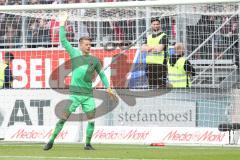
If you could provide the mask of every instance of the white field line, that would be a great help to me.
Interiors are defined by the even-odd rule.
[[[85,157],[87,158],[81,157],[52,157],[36,156],[0,156],[0,158],[7,158],[22,159],[66,159],[70,160],[68,159],[77,160],[171,160],[169,159],[135,159],[137,158],[130,159],[114,158],[92,158],[88,157],[90,158]]]
[[[211,145],[205,146],[197,145],[167,145],[167,147],[162,146],[156,147],[158,146],[154,147],[148,145],[144,145],[137,147],[139,146],[131,146],[125,145],[127,146],[122,145],[118,146],[119,145],[113,146],[104,145],[101,147],[102,146],[98,144],[98,147],[102,148],[115,148],[138,149],[144,148],[145,149],[166,149],[164,148],[168,149],[170,147],[179,147],[180,150],[185,149],[189,149],[190,146],[193,147],[190,149],[203,150],[208,149],[212,149],[233,148],[240,149],[240,145]],[[25,147],[24,146],[28,147],[28,146],[32,147],[37,146],[41,146],[44,144],[31,144],[15,143],[17,144],[11,143],[0,143],[0,147],[3,146],[21,146]],[[76,148],[80,147],[80,148],[84,145],[82,144],[73,144],[73,146],[69,144],[58,143],[54,145],[56,146],[66,148]],[[175,148],[175,149],[179,149],[177,148]]]

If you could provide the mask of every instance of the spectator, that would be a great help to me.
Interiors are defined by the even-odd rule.
[[[77,32],[76,38],[78,41],[81,37],[85,36],[89,36],[89,33],[87,23],[86,21],[78,21],[76,26],[78,27],[75,29]],[[83,9],[76,11],[76,13],[77,15],[84,16],[86,11],[85,9]]]
[[[38,27],[39,31],[38,29],[37,40],[39,45],[37,46],[43,47],[47,47],[49,42],[50,45],[49,29],[47,25],[47,24],[46,20],[42,19],[41,19],[38,25]]]
[[[54,16],[53,18],[52,16],[52,18],[49,23],[50,29],[50,37],[53,47],[57,47],[59,43],[59,22],[56,21]]]
[[[32,21],[34,22],[29,22],[31,23],[27,33],[28,38],[27,36],[27,40],[29,44],[30,43],[31,44],[27,47],[31,48],[35,48],[37,47],[36,45],[37,41],[38,29],[38,24],[36,20]]]
[[[239,41],[238,38],[239,30],[238,23],[239,22],[236,21],[232,22],[231,28],[229,32],[228,31],[229,41],[230,45],[234,43],[233,47],[230,49],[230,53],[233,53],[234,57],[235,55],[236,63],[236,64],[239,68],[239,49],[238,45]]]
[[[0,0],[0,5],[6,5],[6,0]]]
[[[4,43],[6,44],[5,47],[6,48],[17,48],[21,46],[19,46],[20,44],[20,38],[19,36],[16,28],[15,25],[8,25],[8,27],[4,36]]]
[[[77,3],[76,0],[68,0],[68,1],[69,4],[73,3]]]
[[[120,24],[120,22],[114,21],[112,21],[111,23],[110,21],[111,27],[113,30],[114,35],[113,39],[117,42],[119,42],[123,41],[124,37],[124,34],[122,28]]]
[[[120,24],[123,34],[123,39],[124,41],[128,41],[135,40],[136,38],[136,21],[134,20],[124,20],[126,21],[121,21]]]
[[[6,24],[6,14],[0,14],[0,44],[1,44],[0,48],[4,48],[4,40],[5,34],[6,30],[5,32]]]
[[[40,4],[51,4],[55,2],[54,0],[40,0]],[[58,1],[59,1],[60,0],[58,0]]]
[[[87,24],[86,22],[79,22],[79,23],[78,27],[79,25],[78,32],[77,38],[78,36],[77,40],[78,39],[81,37],[85,36],[89,36],[89,34]]]
[[[5,14],[2,18],[1,28],[0,35],[0,42],[5,45],[4,46],[0,48],[17,48],[21,46],[20,41],[21,43],[21,29],[22,25],[21,20],[21,16],[17,15],[15,15]]]
[[[182,88],[189,87],[191,86],[190,77],[191,76],[195,76],[195,70],[192,66],[190,62],[184,57],[184,47],[182,43],[176,43],[174,47],[175,51],[175,54],[170,57],[168,64],[168,78],[170,85],[174,88]]]
[[[9,52],[6,52],[4,56],[4,63],[1,63],[0,66],[0,87],[3,88],[12,88],[12,84],[13,80],[12,72],[10,68],[11,63],[14,58],[13,54]]]
[[[151,24],[152,34],[147,37],[147,41],[145,43],[142,47],[142,51],[146,51],[147,53],[146,59],[147,67],[147,74],[148,78],[149,86],[153,88],[159,88],[166,87],[167,67],[167,48],[168,41],[167,36],[161,29],[160,20],[157,18],[152,18],[151,20]]]
[[[67,24],[66,25],[67,35],[66,35],[69,42],[74,42],[75,35],[74,32],[74,26],[73,28],[74,25],[70,23],[72,22],[69,21],[65,23]]]
[[[30,0],[29,3],[31,5],[33,5],[40,4],[38,0]]]
[[[11,5],[20,5],[21,4],[21,0],[10,0],[6,2],[8,3],[6,4]]]

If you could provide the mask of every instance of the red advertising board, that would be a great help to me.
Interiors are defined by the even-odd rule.
[[[39,49],[34,51],[26,50],[13,51],[14,56],[15,58],[11,66],[13,71],[13,75],[19,79],[14,81],[13,87],[16,88],[66,88],[67,85],[69,85],[71,76],[69,75],[71,72],[71,67],[70,63],[66,63],[69,59],[68,54],[63,50],[43,50]],[[111,86],[124,88],[126,85],[126,78],[128,73],[130,72],[134,57],[135,57],[136,51],[135,49],[131,49],[127,51],[124,51],[124,54],[118,57],[116,61],[112,62],[113,57],[117,55],[121,52],[120,50],[108,51],[101,49],[91,50],[91,54],[99,58],[102,63],[103,67],[107,76],[110,80]],[[99,79],[94,80],[98,87],[102,86]],[[49,80],[53,81],[54,86],[49,86]],[[56,70],[51,77],[51,79],[48,77]],[[2,51],[2,58],[4,54]],[[105,68],[110,65],[111,63],[110,67]]]

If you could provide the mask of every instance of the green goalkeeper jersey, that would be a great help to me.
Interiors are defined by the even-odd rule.
[[[70,93],[73,94],[79,94],[83,95],[92,96],[93,92],[92,85],[92,80],[94,76],[95,71],[98,73],[105,87],[107,88],[109,87],[109,83],[103,70],[102,69],[101,64],[98,58],[90,55],[82,55],[81,51],[77,49],[72,47],[72,46],[69,42],[66,37],[66,33],[65,28],[66,27],[62,26],[60,28],[60,39],[61,43],[68,53],[70,57],[72,66],[72,75],[70,89]]]

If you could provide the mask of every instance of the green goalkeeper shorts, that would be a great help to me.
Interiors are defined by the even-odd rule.
[[[71,112],[69,113],[75,112],[77,108],[81,106],[84,113],[90,112],[94,112],[95,110],[95,104],[94,97],[92,96],[75,95],[74,95],[70,95],[70,99],[72,102],[70,106],[68,108],[68,112]]]

